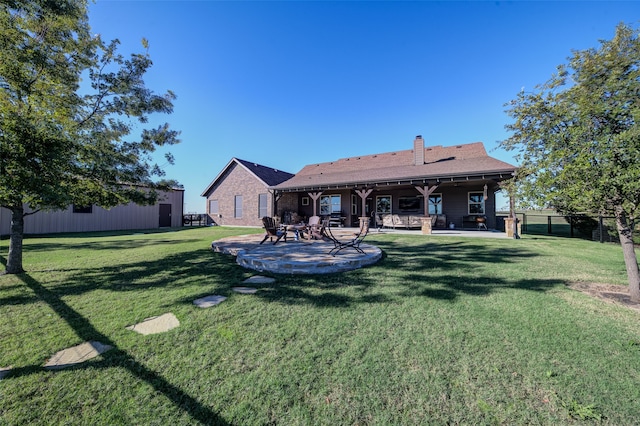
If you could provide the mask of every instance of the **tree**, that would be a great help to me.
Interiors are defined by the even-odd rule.
[[[522,92],[509,104],[507,112],[514,122],[504,127],[513,134],[500,145],[507,150],[517,150],[521,165],[517,175],[519,195],[527,206],[551,206],[566,214],[578,212],[613,215],[622,246],[632,300],[640,302],[640,275],[633,242],[633,230],[640,203],[640,44],[638,31],[620,23],[611,41],[600,41],[600,47],[574,52],[568,59],[568,65],[559,65],[557,73],[531,93]]]
[[[62,209],[72,204],[85,205],[95,204],[107,208],[132,201],[141,204],[154,204],[158,197],[158,191],[168,189],[169,180],[154,184],[153,177],[165,175],[153,162],[151,155],[157,147],[178,143],[178,132],[171,130],[167,124],[141,131],[139,138],[130,138],[131,132],[146,124],[151,113],[171,113],[175,96],[171,91],[159,96],[145,86],[143,76],[152,64],[148,52],[132,55],[127,59],[117,53],[118,39],[105,44],[99,36],[91,36],[85,0],[35,0],[26,2],[14,0],[0,0],[0,182],[0,206],[11,210],[12,220],[9,251],[5,273],[22,273],[22,246],[25,216],[41,210]],[[170,164],[174,160],[168,153],[166,159]],[[147,42],[143,39],[143,48],[148,50]]]

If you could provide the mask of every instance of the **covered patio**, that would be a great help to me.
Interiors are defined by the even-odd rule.
[[[274,209],[271,215],[282,218],[282,223],[293,223],[291,217],[304,221],[308,217],[317,215],[339,226],[357,226],[361,220],[370,220],[372,227],[382,225],[392,228],[417,229],[424,228],[425,219],[431,221],[430,228],[443,230],[452,228],[473,230],[481,225],[489,229],[499,228],[496,216],[496,192],[502,188],[502,183],[512,178],[516,167],[489,156],[481,142],[446,147],[440,146],[425,147],[421,136],[416,136],[412,150],[408,150],[341,159],[331,162],[307,165],[291,179],[270,188]]]

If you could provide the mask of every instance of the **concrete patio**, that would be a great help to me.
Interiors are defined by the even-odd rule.
[[[350,271],[377,262],[382,256],[382,252],[379,248],[369,244],[361,243],[360,248],[364,251],[364,255],[351,248],[344,249],[334,257],[328,253],[334,246],[332,242],[317,240],[293,240],[289,238],[287,242],[281,241],[274,245],[267,240],[264,244],[260,245],[262,234],[253,234],[229,237],[214,241],[211,246],[214,251],[235,256],[238,264],[247,268],[262,272],[269,272],[281,274],[321,274]]]
[[[382,250],[371,244],[364,242],[359,246],[365,253],[360,253],[351,248],[344,249],[334,256],[328,253],[334,246],[331,241],[311,240],[293,240],[292,236],[288,238],[286,243],[282,240],[274,245],[267,240],[263,245],[259,244],[262,239],[262,234],[252,234],[224,238],[212,242],[211,247],[215,252],[236,256],[236,262],[241,266],[261,272],[268,272],[280,274],[319,274],[341,272],[353,270],[376,263],[382,256]],[[434,230],[431,235],[424,235],[424,238],[444,236],[498,238],[507,238],[506,233],[497,231],[449,230]],[[384,229],[385,230],[371,230],[370,235],[383,234],[405,234],[422,235],[420,230]],[[338,232],[346,234],[357,232],[357,228],[340,228]]]

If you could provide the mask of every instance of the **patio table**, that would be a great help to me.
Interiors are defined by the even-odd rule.
[[[309,238],[304,236],[306,231],[308,236],[307,227],[307,225],[303,223],[299,223],[301,224],[283,224],[284,231],[287,232],[291,231],[294,232],[294,240],[298,240],[301,233],[303,238]]]

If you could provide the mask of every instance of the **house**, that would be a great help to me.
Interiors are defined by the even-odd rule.
[[[422,136],[416,136],[412,149],[340,159],[332,162],[307,165],[292,178],[272,187],[274,194],[278,201],[276,214],[281,215],[288,210],[292,210],[303,216],[319,215],[332,216],[346,225],[356,225],[361,217],[375,217],[379,225],[410,227],[420,228],[422,216],[435,216],[434,227],[478,228],[481,223],[488,228],[496,228],[495,205],[495,195],[502,181],[512,178],[517,167],[489,156],[481,142],[450,146],[425,146]]]
[[[273,195],[269,188],[276,186],[293,177],[293,174],[236,158],[232,158],[229,162],[201,194],[207,199],[207,213],[212,222],[218,225],[237,226],[262,226],[261,218],[265,216],[272,216],[275,209],[275,203]]]
[[[412,149],[340,159],[332,162],[309,164],[294,175],[233,158],[201,195],[207,197],[207,212],[219,225],[244,225],[261,226],[260,217],[265,216],[277,216],[286,223],[294,213],[301,217],[320,215],[337,224],[356,226],[360,217],[375,218],[379,226],[420,228],[423,216],[431,216],[435,227],[477,228],[482,225],[492,229],[497,227],[495,212],[495,193],[500,187],[500,183],[513,177],[516,167],[489,156],[481,142],[450,146],[425,146],[422,136],[416,136]]]
[[[165,192],[161,192],[160,199],[157,204],[144,206],[133,203],[117,206],[107,210],[97,206],[69,206],[66,210],[50,211],[40,211],[25,217],[24,234],[43,234],[54,233],[149,229],[165,227],[182,227],[182,216],[184,201],[184,190],[180,189]],[[10,235],[11,211],[0,207],[0,235]]]

